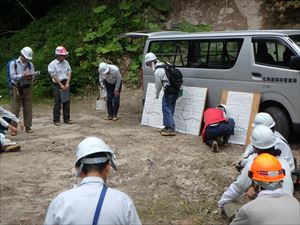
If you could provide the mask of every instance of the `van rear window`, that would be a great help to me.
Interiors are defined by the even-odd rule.
[[[183,40],[161,41],[155,41],[151,42],[149,47],[148,52],[152,52],[156,54],[159,60],[165,62],[169,62],[178,67],[201,68],[224,69],[228,69],[234,66],[243,42],[243,39],[227,39],[195,40]]]

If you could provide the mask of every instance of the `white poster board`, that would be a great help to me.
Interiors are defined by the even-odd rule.
[[[238,92],[232,91],[228,91],[224,90],[222,96],[221,102],[227,106],[228,112],[228,117],[233,118],[235,122],[234,135],[230,136],[229,143],[244,145],[249,143],[250,135],[252,131],[252,125],[254,117],[258,110],[260,98],[260,94],[256,93]]]
[[[183,86],[183,95],[178,99],[177,99],[174,117],[176,128],[178,132],[195,135],[199,135],[200,131],[202,118],[207,94],[207,88],[189,87]],[[163,90],[161,92],[159,98],[155,100],[155,86],[153,83],[149,83],[147,87],[146,97],[144,107],[141,124],[144,125],[159,128],[163,128],[162,103]]]

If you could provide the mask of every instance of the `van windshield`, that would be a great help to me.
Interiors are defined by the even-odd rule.
[[[291,38],[300,48],[300,35],[293,35],[289,36],[289,38]]]

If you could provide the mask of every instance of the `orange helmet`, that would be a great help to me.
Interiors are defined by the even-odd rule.
[[[253,161],[251,168],[249,172],[249,177],[254,180],[256,181],[269,182],[276,182],[280,181],[284,178],[285,174],[285,172],[282,168],[281,164],[277,158],[269,154],[265,153],[258,155]]]

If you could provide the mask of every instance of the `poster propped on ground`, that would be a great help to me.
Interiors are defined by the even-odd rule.
[[[189,87],[183,86],[183,95],[177,99],[174,117],[175,122],[177,131],[183,133],[195,135],[199,135],[200,131],[202,118],[207,95],[207,88]],[[146,97],[144,107],[141,124],[144,125],[159,128],[163,128],[162,105],[162,101],[163,91],[161,91],[159,98],[155,100],[155,86],[153,83],[149,83],[147,87]]]
[[[250,137],[252,130],[252,125],[255,116],[258,111],[259,107],[260,99],[260,93],[256,93],[238,92],[233,91],[223,90],[221,102],[227,106],[228,112],[228,117],[233,118],[235,122],[234,135],[230,136],[229,143],[244,145],[248,145],[250,142]]]

